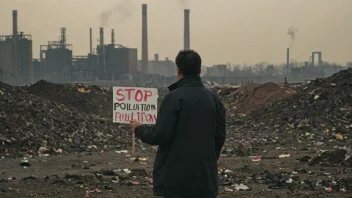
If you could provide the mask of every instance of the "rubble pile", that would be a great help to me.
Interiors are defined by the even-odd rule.
[[[332,151],[328,151],[324,152],[319,156],[310,161],[310,165],[331,166],[347,166],[352,167],[352,153],[350,149],[345,149],[339,149]]]
[[[223,102],[228,110],[230,114],[234,114],[239,113],[246,114],[254,110],[259,109],[268,104],[274,102],[284,99],[296,93],[292,89],[283,88],[274,83],[266,83],[262,85],[256,84],[251,84],[240,86],[231,86],[217,87],[213,88],[213,91],[218,94],[220,98]]]
[[[250,119],[261,120],[265,121],[265,125],[268,126],[274,127],[277,131],[284,132],[290,129],[302,131],[306,132],[308,136],[314,135],[311,133],[317,133],[320,135],[333,135],[336,139],[343,140],[347,137],[343,135],[349,135],[352,130],[352,69],[342,71],[328,78],[315,80],[294,95],[286,99],[270,104],[259,110],[251,113]]]
[[[350,178],[345,178],[331,177],[325,180],[316,178],[320,175],[324,175],[324,173],[319,171],[315,173],[310,172],[307,179],[306,172],[301,172],[305,170],[295,170],[291,172],[270,172],[267,170],[260,172],[254,173],[249,170],[244,172],[238,171],[239,170],[222,169],[219,173],[219,186],[229,186],[224,190],[228,189],[227,192],[232,192],[234,187],[237,190],[249,190],[249,186],[256,184],[265,184],[268,189],[287,189],[291,190],[287,193],[291,194],[298,190],[312,190],[310,191],[318,190],[328,192],[345,192],[351,190]]]
[[[320,155],[316,158],[308,160],[311,165],[330,166],[343,166],[352,167],[350,150],[352,142],[351,136],[352,128],[352,69],[348,69],[340,72],[328,78],[316,79],[298,90],[296,94],[284,99],[270,103],[260,109],[256,110],[245,116],[237,115],[228,120],[228,138],[222,153],[225,156],[262,155],[270,151],[275,150],[289,149],[310,151]]]
[[[41,147],[41,150],[58,151],[65,152],[95,150],[99,151],[103,149],[129,146],[130,134],[129,130],[124,130],[122,125],[112,124],[112,120],[92,117],[86,114],[82,114],[73,109],[69,109],[64,105],[55,103],[30,94],[22,88],[15,88],[0,82],[0,150],[8,153],[25,152],[37,152]],[[60,94],[55,95],[60,96]]]
[[[111,118],[113,109],[112,108],[112,100],[113,98],[111,90],[98,86],[84,86],[80,84],[76,84],[72,85],[68,84],[55,84],[42,80],[30,86],[26,90],[30,93],[40,97],[47,100],[66,105],[82,113],[94,114],[105,117]]]

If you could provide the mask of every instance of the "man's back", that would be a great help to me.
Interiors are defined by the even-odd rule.
[[[167,197],[181,197],[185,198],[190,197],[195,198],[216,197],[218,188],[217,183],[217,161],[225,136],[225,130],[224,109],[221,103],[214,94],[204,87],[199,76],[189,76],[181,80],[177,85],[176,89],[171,91],[165,98],[161,107],[157,123],[162,122],[159,126],[173,126],[174,129],[168,127],[164,128],[160,135],[158,145],[160,145],[158,149],[153,171],[155,195]]]
[[[182,50],[176,58],[178,81],[169,87],[170,93],[165,96],[160,108],[156,124],[152,127],[138,124],[134,121],[131,125],[135,128],[135,135],[145,143],[153,145],[159,145],[154,164],[153,173],[154,195],[169,198],[215,198],[218,193],[217,170],[217,161],[226,136],[225,123],[225,111],[224,107],[215,94],[206,89],[203,84],[199,75],[201,71],[201,58],[198,53],[192,50]]]

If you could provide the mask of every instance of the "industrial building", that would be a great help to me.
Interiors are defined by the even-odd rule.
[[[42,66],[40,70],[41,71],[39,77],[46,79],[49,79],[55,82],[67,82],[71,81],[72,63],[72,57],[73,59],[72,50],[72,44],[66,44],[66,28],[61,28],[61,36],[59,41],[48,41],[48,45],[40,45],[40,61],[42,62]]]
[[[95,77],[96,79],[111,80],[121,80],[128,76],[137,75],[137,64],[138,56],[136,48],[128,48],[120,44],[115,44],[115,34],[114,30],[111,30],[111,43],[106,45],[105,46],[104,39],[104,28],[101,27],[99,33],[99,44],[96,48],[96,52],[89,55],[95,59],[96,57],[95,65],[94,67],[97,74]],[[92,46],[92,44],[89,45]],[[91,50],[93,52],[92,48]]]
[[[113,29],[111,33],[111,43],[106,45],[104,42],[104,28],[101,27],[99,33],[99,43],[93,51],[92,36],[92,27],[89,31],[90,37],[90,53],[86,56],[74,56],[72,51],[73,45],[66,42],[66,28],[61,28],[61,36],[59,41],[49,41],[47,45],[40,45],[40,60],[35,61],[36,78],[41,79],[49,79],[54,82],[88,81],[105,80],[113,80],[113,81],[122,79],[127,75],[137,75],[137,49],[125,47],[119,44],[115,44],[114,31]]]
[[[108,45],[105,51],[106,51],[106,63],[108,72],[112,75],[113,79],[120,79],[124,77],[122,76],[129,75],[136,75],[137,73],[137,49],[129,48],[119,45],[117,47],[114,45]]]
[[[13,31],[11,35],[0,36],[0,78],[14,84],[19,84],[28,83],[32,81],[33,75],[33,67],[32,63],[33,59],[32,46],[32,36],[19,31],[18,33],[17,10],[12,10],[13,26]]]
[[[120,44],[115,44],[115,31],[111,29],[111,41],[108,45],[104,41],[104,27],[99,27],[99,36],[97,45],[93,48],[93,28],[89,29],[89,38],[90,46],[89,53],[86,55],[73,56],[73,45],[67,43],[66,36],[66,27],[61,28],[60,37],[59,41],[48,41],[47,44],[40,46],[40,50],[39,59],[33,60],[31,35],[27,35],[17,32],[17,11],[13,11],[13,35],[5,36],[0,36],[0,77],[5,76],[16,76],[20,77],[22,83],[33,82],[42,79],[49,80],[53,82],[62,83],[84,81],[109,81],[134,80],[148,81],[148,79],[154,79],[157,75],[167,77],[176,76],[175,72],[176,64],[167,58],[164,60],[159,60],[159,54],[154,55],[154,60],[148,59],[148,29],[147,4],[142,4],[142,39],[141,61],[138,61],[138,52],[136,48],[129,48]],[[185,49],[190,49],[190,25],[189,18],[190,10],[186,9],[184,12],[184,20],[185,24],[184,28],[184,45]]]
[[[50,41],[45,45],[40,45],[40,58],[33,61],[32,46],[32,36],[18,31],[17,22],[17,11],[13,10],[12,14],[13,18],[13,28],[12,35],[0,36],[0,80],[12,84],[21,84],[33,82],[43,79],[54,82],[63,83],[75,82],[90,83],[109,85],[144,85],[156,82],[161,82],[160,87],[174,78],[176,74],[176,64],[167,58],[160,60],[159,54],[155,54],[153,59],[149,57],[148,40],[148,9],[147,4],[142,4],[141,8],[142,21],[141,56],[141,60],[138,60],[138,50],[135,48],[130,48],[115,42],[115,30],[111,29],[111,41],[105,43],[104,30],[103,26],[99,28],[98,42],[93,49],[93,29],[89,28],[89,53],[86,55],[73,55],[73,45],[67,43],[66,36],[66,28],[61,28],[60,37],[59,41]],[[326,71],[324,70],[325,64],[322,60],[322,52],[318,51],[314,51],[309,60],[303,65],[298,65],[290,61],[290,49],[287,47],[286,56],[286,63],[282,72],[275,72],[273,67],[266,70],[256,71],[249,70],[233,71],[225,65],[216,65],[203,69],[204,79],[215,81],[219,83],[236,83],[244,81],[260,81],[259,76],[276,81],[280,79],[284,76],[291,80],[295,80],[304,79],[308,77],[322,77]],[[184,9],[183,46],[183,50],[191,49],[190,26],[190,9]]]
[[[155,54],[154,56],[154,60],[149,61],[150,72],[153,74],[157,74],[161,76],[167,77],[171,77],[176,76],[176,64],[172,61],[168,59],[170,58],[165,58],[165,60],[159,60],[159,54]]]

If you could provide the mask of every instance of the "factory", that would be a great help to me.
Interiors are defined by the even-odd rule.
[[[58,83],[78,82],[119,81],[151,81],[160,77],[166,77],[171,78],[176,76],[176,64],[168,58],[160,61],[159,54],[155,54],[154,57],[149,59],[148,42],[148,9],[147,4],[142,4],[142,19],[141,60],[138,60],[138,52],[137,48],[130,48],[121,44],[117,44],[115,40],[115,30],[111,29],[111,41],[105,42],[104,28],[100,26],[98,42],[93,48],[93,28],[89,28],[89,53],[86,55],[75,56],[73,52],[73,44],[69,44],[66,39],[68,30],[63,26],[60,30],[60,36],[58,40],[50,41],[45,44],[40,45],[39,59],[33,59],[32,46],[32,36],[18,31],[17,26],[17,10],[13,10],[13,31],[12,35],[0,36],[0,79],[13,84],[24,84],[34,82],[43,79]],[[184,49],[190,49],[190,9],[184,9]]]
[[[93,34],[94,28],[89,28],[89,52],[85,55],[74,55],[73,50],[73,45],[68,43],[67,36],[71,30],[61,27],[59,40],[49,41],[45,44],[40,45],[39,59],[33,59],[32,44],[32,36],[18,31],[17,18],[17,10],[13,10],[12,15],[13,28],[12,35],[0,36],[0,80],[12,84],[28,84],[42,79],[57,83],[73,83],[71,82],[105,85],[109,86],[113,85],[142,86],[146,84],[164,84],[162,86],[175,80],[176,72],[176,64],[168,58],[160,59],[158,53],[155,53],[153,57],[149,57],[148,36],[148,8],[147,4],[141,4],[141,18],[142,24],[141,31],[141,60],[138,60],[138,52],[137,48],[131,48],[116,42],[114,29],[109,30],[110,38],[108,42],[105,41],[105,29],[102,27],[97,28],[98,36],[96,45],[93,44]],[[296,80],[304,79],[310,77],[320,77],[324,76],[322,56],[322,52],[318,51],[314,51],[308,62],[298,67],[290,61],[290,49],[287,47],[286,62],[283,73],[274,73],[273,67],[262,71],[233,71],[227,66],[222,64],[209,67],[203,70],[202,74],[205,80],[215,81],[219,83],[235,83],[239,81],[257,79],[261,77],[269,79],[273,81],[279,80],[284,76]],[[183,28],[183,49],[191,49],[190,28],[190,9],[184,9]],[[164,81],[160,82],[162,78]]]
[[[27,83],[32,82],[33,78],[33,68],[32,61],[33,63],[32,44],[32,36],[18,31],[18,21],[17,11],[14,9],[12,13],[13,31],[12,35],[0,36],[0,79],[5,80],[11,83],[16,84]]]

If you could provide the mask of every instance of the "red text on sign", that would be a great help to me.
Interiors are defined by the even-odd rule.
[[[116,91],[116,96],[117,94],[116,100],[120,102],[126,100],[126,92],[127,94],[127,100],[130,101],[133,99],[134,100],[138,102],[142,102],[142,101],[146,102],[148,99],[148,98],[152,96],[152,92],[149,90],[143,90],[143,91],[139,89],[136,90],[135,88],[127,88],[123,89],[121,88]]]
[[[140,112],[133,113],[135,112],[125,113],[116,112],[114,116],[114,120],[119,122],[123,122],[128,123],[133,120],[136,120],[143,123],[155,123],[157,119],[157,115],[152,113],[153,114],[148,113]]]

